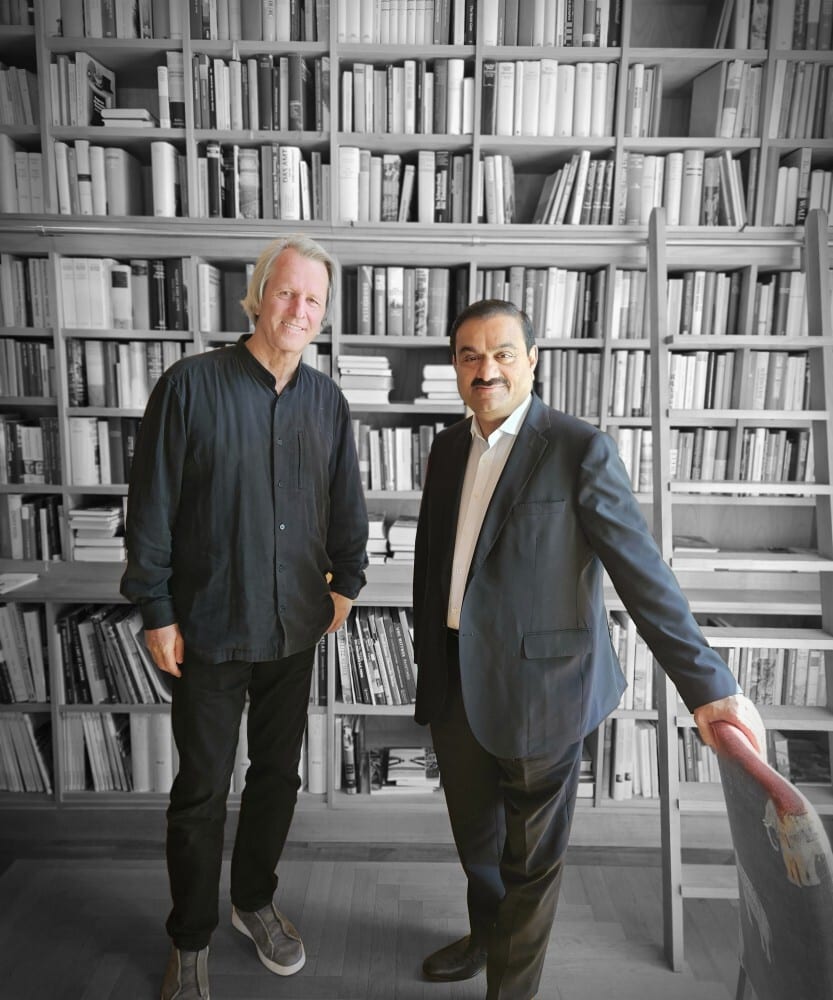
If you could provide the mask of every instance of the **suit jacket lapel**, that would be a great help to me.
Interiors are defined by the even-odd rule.
[[[549,425],[547,409],[537,397],[533,396],[532,404],[526,418],[519,431],[486,513],[472,559],[469,577],[480,567],[494,544],[510,512],[516,498],[526,485],[547,447],[547,442],[541,431]],[[457,500],[459,508],[459,489]]]

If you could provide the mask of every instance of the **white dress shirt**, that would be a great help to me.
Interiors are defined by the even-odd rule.
[[[488,438],[484,438],[475,416],[471,423],[471,445],[462,490],[456,534],[447,619],[447,627],[459,629],[460,613],[471,561],[485,515],[496,486],[516,439],[518,431],[531,404],[531,394],[504,421]]]

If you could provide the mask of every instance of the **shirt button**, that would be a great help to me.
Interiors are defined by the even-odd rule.
[[[279,526],[279,530],[283,531],[284,529],[285,531],[285,523],[280,523]]]
[[[283,443],[283,439],[278,437],[277,442],[278,445],[282,445]]]
[[[285,569],[285,568],[284,564],[279,564],[278,567],[278,571],[282,573]]]
[[[286,610],[286,605],[284,604],[280,604],[279,607],[279,611],[281,612],[285,612]]]
[[[280,487],[283,487],[284,484],[282,480],[279,480],[277,484],[279,488]]]

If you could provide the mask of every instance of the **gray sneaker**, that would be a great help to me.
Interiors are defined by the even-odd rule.
[[[261,962],[273,973],[284,976],[289,976],[299,971],[305,965],[305,952],[299,935],[293,924],[271,903],[257,911],[249,912],[232,907],[232,925],[254,942]]]
[[[209,947],[196,951],[182,951],[172,946],[164,977],[161,994],[161,1000],[209,1000],[209,990],[207,964]]]

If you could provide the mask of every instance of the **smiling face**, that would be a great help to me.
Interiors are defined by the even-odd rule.
[[[322,262],[308,258],[290,248],[282,251],[275,260],[271,273],[264,288],[251,345],[268,355],[288,354],[299,355],[318,333],[325,316],[329,283],[327,268]]]
[[[462,398],[475,414],[483,434],[488,436],[521,404],[532,391],[537,354],[537,346],[527,351],[521,323],[513,316],[497,314],[484,318],[471,318],[462,323],[456,331],[454,366],[456,371],[458,390]]]

